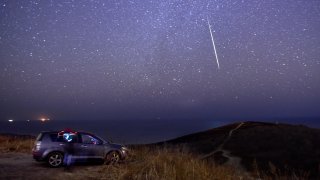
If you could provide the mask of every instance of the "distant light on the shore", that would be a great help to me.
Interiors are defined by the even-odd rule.
[[[51,120],[48,118],[40,118],[41,123],[42,122],[45,122]]]
[[[8,122],[13,122],[13,120],[11,119],[9,119]]]

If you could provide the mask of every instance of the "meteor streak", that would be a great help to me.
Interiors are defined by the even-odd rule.
[[[214,40],[213,35],[211,28],[210,21],[209,23],[209,19],[207,16],[207,21],[211,37],[213,47],[216,60],[218,68],[219,70],[220,68],[219,62],[216,49]]]

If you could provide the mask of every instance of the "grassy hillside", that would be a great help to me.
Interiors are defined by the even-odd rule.
[[[241,158],[241,165],[251,172],[258,168],[259,169],[264,172],[272,174],[275,168],[283,173],[288,173],[303,174],[307,172],[313,177],[320,177],[320,130],[309,128],[305,126],[297,125],[279,124],[256,122],[245,122],[240,128],[233,132],[232,136],[225,142],[231,130],[236,128],[240,123],[237,123],[185,136],[157,144],[161,145],[165,144],[170,145],[183,145],[189,148],[194,153],[202,154],[204,155],[215,151],[224,142],[222,149],[231,153],[231,155]],[[221,155],[221,151],[218,151],[207,158],[210,161],[215,161],[216,163],[223,164],[229,160]]]
[[[269,162],[271,162],[280,169],[285,170],[301,170],[308,171],[311,173],[319,173],[320,163],[320,129],[313,129],[303,126],[298,126],[279,124],[275,125],[264,126],[260,125],[255,127],[245,126],[234,134],[228,143],[226,143],[225,148],[232,151],[236,155],[242,157],[243,163],[248,169],[252,169],[252,162],[255,160],[261,168],[265,169],[269,166]]]
[[[50,179],[112,179],[125,180],[129,179],[138,180],[189,180],[230,179],[255,179],[259,178],[268,179],[293,179],[298,177],[300,179],[307,179],[308,175],[298,176],[294,176],[286,174],[282,174],[276,171],[269,176],[262,172],[255,171],[252,173],[248,173],[227,165],[216,165],[212,162],[206,160],[200,159],[198,155],[190,152],[186,147],[181,146],[177,146],[174,148],[155,146],[143,146],[130,147],[130,156],[126,161],[115,165],[98,165],[89,164],[85,165],[81,164],[75,164],[72,169],[72,172],[65,172],[63,168],[57,169],[48,167],[43,164],[34,162],[32,159],[30,154],[30,166],[33,166],[33,171],[45,171],[49,174],[55,174]],[[1,145],[3,152],[10,152],[7,154],[13,156],[15,152],[25,152],[30,153],[31,148],[30,144],[35,139],[29,139],[14,137],[1,136]],[[6,174],[22,174],[22,180],[28,172],[3,172],[4,174],[0,175],[0,177],[13,177],[11,176],[6,176]],[[17,156],[21,156],[21,153],[17,153]],[[20,176],[13,176],[18,178]],[[27,177],[33,177],[31,175]],[[23,171],[23,169],[18,170]]]
[[[302,126],[254,122],[246,122],[241,124],[237,123],[177,138],[169,141],[148,145],[140,145],[130,146],[131,151],[130,156],[125,162],[115,166],[96,166],[94,171],[90,170],[86,174],[89,178],[100,177],[116,179],[234,179],[262,178],[280,178],[289,179],[297,177],[304,179],[308,177],[313,178],[319,177],[320,167],[320,130]],[[29,153],[31,157],[31,151],[35,138],[31,136],[7,135],[0,135],[0,153],[12,152]],[[227,162],[233,157],[240,157],[239,163],[244,168],[240,168]],[[72,175],[76,178],[83,179],[83,173],[75,171]]]

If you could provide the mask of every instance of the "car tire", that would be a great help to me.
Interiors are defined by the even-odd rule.
[[[105,160],[105,164],[110,165],[117,164],[120,160],[120,156],[119,152],[116,151],[113,151],[109,152],[106,156]]]
[[[51,167],[57,168],[58,167],[62,166],[63,162],[63,158],[64,158],[62,153],[58,152],[53,152],[49,154],[47,158],[47,164]]]

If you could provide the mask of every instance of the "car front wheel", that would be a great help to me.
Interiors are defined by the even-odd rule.
[[[62,165],[63,163],[63,157],[62,153],[56,152],[52,152],[54,153],[51,153],[48,155],[47,162],[49,166],[54,167],[58,167]]]
[[[115,164],[119,162],[120,160],[120,154],[116,151],[111,151],[111,152],[107,154],[105,160],[105,164]]]

